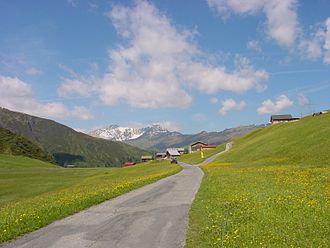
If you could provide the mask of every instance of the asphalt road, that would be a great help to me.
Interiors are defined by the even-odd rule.
[[[181,163],[180,164],[184,169],[179,173],[133,191],[58,221],[9,243],[0,246],[2,248],[96,248],[177,248],[184,247],[188,222],[188,216],[189,210],[200,185],[203,175],[202,170],[196,165],[192,165]],[[218,156],[231,148],[231,143],[228,143],[225,151],[217,154],[205,160],[202,164],[210,163]]]
[[[12,247],[27,248],[77,248],[84,247],[93,248],[98,247],[117,248],[161,248],[178,248],[184,246],[187,226],[188,222],[188,213],[196,193],[198,190],[204,173],[196,166],[183,165],[184,169],[179,173],[133,191],[71,216],[53,223],[39,230],[26,235],[16,240],[1,247],[6,248]]]
[[[232,148],[232,142],[230,142],[226,144],[225,150],[210,157],[206,159],[200,164],[198,166],[205,164],[211,163],[214,159],[215,161],[215,158],[228,151]]]

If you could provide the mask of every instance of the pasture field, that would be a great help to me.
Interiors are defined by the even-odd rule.
[[[18,236],[42,227],[56,220],[80,211],[89,207],[115,197],[142,186],[156,181],[162,178],[179,172],[182,168],[177,165],[171,164],[167,161],[159,162],[155,161],[125,168],[75,168],[71,169],[67,168],[63,168],[49,163],[24,157],[7,155],[0,155],[0,242],[8,241]]]
[[[330,227],[329,223],[330,217],[330,114],[320,116],[303,118],[300,122],[279,124],[256,131],[234,141],[233,149],[219,157],[212,164],[201,166],[205,173],[202,184],[191,209],[189,227],[186,247],[329,247]]]
[[[220,152],[225,150],[225,144],[220,144],[222,145],[218,145],[215,149],[205,150],[204,153],[204,158],[201,158],[201,154],[200,152],[196,152],[189,154],[185,154],[178,158],[178,161],[190,164],[198,164],[202,163],[205,159],[210,157]]]

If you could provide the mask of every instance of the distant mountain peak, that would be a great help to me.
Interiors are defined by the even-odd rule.
[[[192,143],[199,141],[211,144],[220,144],[241,136],[261,126],[255,126],[255,125],[235,127],[235,128],[226,129],[220,132],[207,132],[205,130],[195,134],[184,134],[174,131],[170,131],[159,124],[151,124],[140,128],[124,127],[117,125],[110,125],[104,128],[97,129],[89,133],[92,136],[115,141],[122,141],[137,147],[149,150],[158,151],[163,151],[170,147],[183,147],[188,146]]]
[[[89,132],[89,135],[100,138],[117,141],[127,141],[136,139],[144,135],[144,136],[151,137],[155,136],[159,134],[168,133],[172,133],[166,129],[164,129],[161,125],[157,124],[152,124],[142,128],[126,127],[121,126],[114,124],[115,125],[110,125],[106,127],[93,130],[93,131]]]

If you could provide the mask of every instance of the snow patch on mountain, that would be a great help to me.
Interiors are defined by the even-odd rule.
[[[171,132],[166,129],[162,128],[160,125],[156,124],[154,125],[150,125],[146,127],[142,128],[124,127],[123,127],[116,125],[111,125],[104,128],[97,129],[90,132],[89,133],[91,136],[110,140],[119,141],[124,141],[137,139],[143,135],[146,135],[150,137],[163,133],[169,133]]]

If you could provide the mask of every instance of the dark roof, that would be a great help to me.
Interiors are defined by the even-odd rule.
[[[197,144],[208,145],[206,143],[200,142],[199,141],[194,143],[193,143],[189,146],[192,146]]]
[[[211,145],[207,144],[209,145],[204,145],[201,147],[206,148],[215,148],[218,146],[216,145]]]
[[[271,116],[271,120],[287,120],[292,119],[292,115],[290,114],[286,114],[288,115],[273,115]]]

